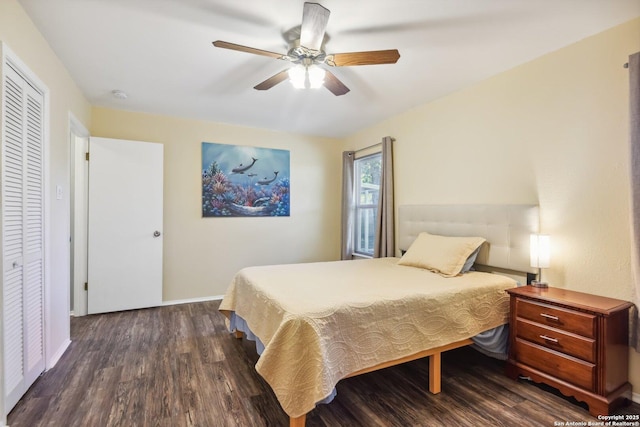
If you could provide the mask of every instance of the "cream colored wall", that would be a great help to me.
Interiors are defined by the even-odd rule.
[[[50,201],[51,233],[49,242],[51,247],[50,268],[50,287],[46,297],[47,333],[46,353],[48,367],[59,357],[69,343],[69,280],[70,275],[69,242],[69,216],[70,209],[69,196],[69,112],[88,128],[90,124],[91,110],[89,104],[64,67],[17,1],[13,0],[1,0],[0,5],[0,40],[48,87],[50,104],[49,139],[50,162],[48,175],[46,179],[49,184],[48,193]],[[63,186],[63,200],[55,200],[55,185]],[[3,343],[0,339],[0,350]]]
[[[353,149],[365,146],[385,135],[396,137],[395,154],[396,204],[445,203],[539,203],[541,210],[541,231],[552,236],[552,267],[543,273],[551,285],[628,300],[633,299],[630,260],[628,113],[628,71],[623,66],[630,54],[640,50],[640,18],[627,23],[542,57],[436,101],[426,104],[360,132],[347,139],[346,148]],[[636,392],[640,392],[640,354],[631,352],[631,381]]]
[[[168,301],[223,295],[234,274],[243,266],[331,260],[339,259],[340,247],[340,223],[341,141],[216,123],[98,108],[94,108],[91,132],[93,136],[157,142],[163,143],[165,148],[164,213],[164,281],[163,300]],[[201,218],[201,142],[254,146],[290,150],[291,206],[290,217],[258,218]]]

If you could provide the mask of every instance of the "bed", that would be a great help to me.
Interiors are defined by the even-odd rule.
[[[398,207],[398,240],[400,249],[409,251],[401,258],[391,258],[253,267],[243,269],[233,279],[219,308],[228,319],[229,328],[239,338],[244,336],[255,341],[259,355],[256,370],[270,385],[293,426],[304,426],[307,413],[319,403],[329,402],[335,394],[335,386],[341,379],[429,356],[429,389],[433,394],[440,391],[440,355],[444,351],[472,344],[474,338],[501,329],[508,320],[508,298],[505,289],[517,286],[517,281],[505,273],[530,272],[528,250],[529,235],[538,231],[538,207],[529,205],[407,205]],[[447,254],[449,242],[457,250],[461,244],[467,245],[450,270],[448,254],[443,266],[421,265],[425,251],[432,251],[429,259],[437,258],[433,248]],[[469,263],[473,251],[475,270],[457,275],[457,268]]]

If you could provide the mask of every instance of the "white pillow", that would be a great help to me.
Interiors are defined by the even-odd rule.
[[[487,240],[481,237],[457,237],[434,235],[422,231],[407,251],[402,257],[399,262],[400,265],[410,266],[427,269],[447,277],[452,277],[459,274],[469,256]]]

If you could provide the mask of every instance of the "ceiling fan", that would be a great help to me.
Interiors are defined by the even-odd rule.
[[[255,90],[267,90],[289,78],[295,87],[317,87],[323,85],[336,96],[340,96],[349,92],[349,88],[330,72],[317,65],[324,64],[334,67],[362,65],[391,64],[396,63],[400,56],[397,49],[386,50],[328,54],[324,50],[323,44],[330,11],[317,3],[305,2],[299,38],[293,41],[289,50],[286,54],[282,54],[218,40],[212,43],[215,47],[229,49],[289,61],[296,65],[280,72],[255,86]]]

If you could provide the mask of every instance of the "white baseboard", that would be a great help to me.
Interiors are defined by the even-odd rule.
[[[67,349],[71,343],[71,339],[67,339],[51,357],[47,359],[46,369],[47,371],[54,367],[60,359]]]
[[[634,393],[636,392],[632,393],[632,401],[636,403],[640,404],[640,393]]]
[[[210,301],[218,300],[222,300],[224,296],[222,295],[218,295],[216,296],[212,296],[195,298],[189,299],[177,300],[163,301],[161,305],[164,306],[177,305],[179,304],[192,303]]]
[[[207,301],[222,300],[225,295],[215,295],[213,296],[202,297],[189,299],[177,300],[163,301],[159,306],[168,306],[181,304],[192,303],[203,302]],[[70,316],[73,317],[75,316],[74,310],[70,311]]]

